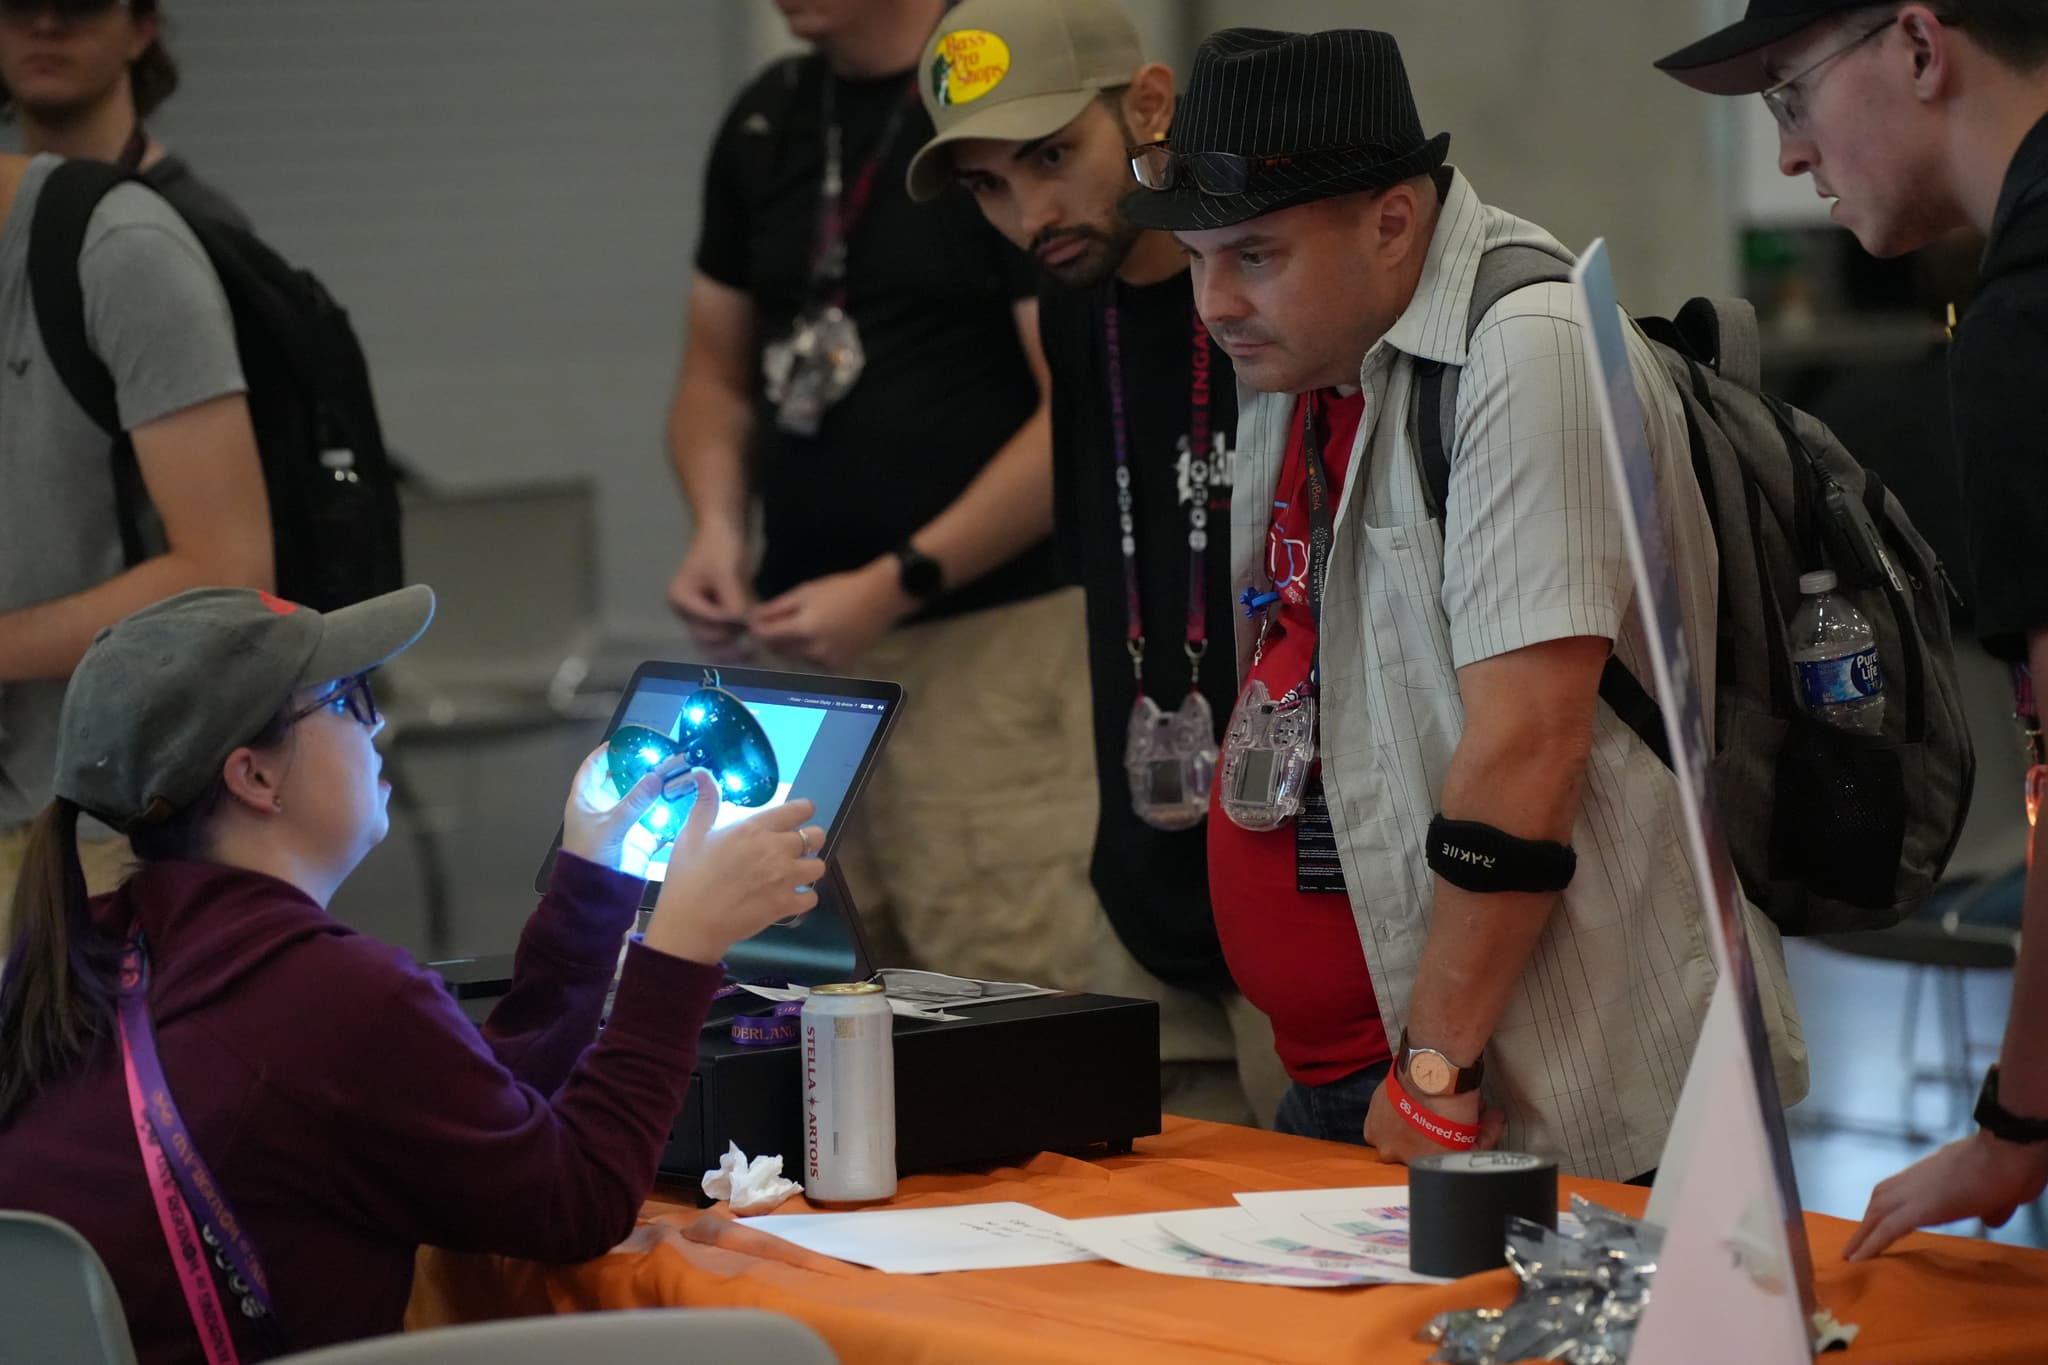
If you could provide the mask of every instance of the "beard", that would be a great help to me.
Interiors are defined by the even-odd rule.
[[[1062,286],[1073,288],[1091,288],[1108,280],[1121,266],[1143,230],[1118,218],[1113,218],[1107,226],[1062,227],[1041,232],[1032,242],[1030,249],[1041,270]],[[1071,259],[1054,264],[1046,262],[1037,254],[1051,244],[1074,240],[1085,242],[1088,248]]]

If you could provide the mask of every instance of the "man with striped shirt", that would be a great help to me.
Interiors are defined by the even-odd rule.
[[[1387,1160],[1495,1143],[1557,1156],[1573,1173],[1619,1180],[1646,1176],[1657,1164],[1715,982],[1708,927],[1686,861],[1675,781],[1647,746],[1598,699],[1610,653],[1648,686],[1647,644],[1607,473],[1571,286],[1532,284],[1470,318],[1483,257],[1498,246],[1532,247],[1568,263],[1570,255],[1542,229],[1486,205],[1447,160],[1448,136],[1425,137],[1394,39],[1380,32],[1294,34],[1235,29],[1204,42],[1167,143],[1137,150],[1126,218],[1175,233],[1191,255],[1197,305],[1241,383],[1231,583],[1248,608],[1238,634],[1239,696],[1210,823],[1211,878],[1219,933],[1245,995],[1270,1012],[1295,1084],[1280,1112],[1283,1128],[1375,1146]],[[1717,561],[1676,398],[1638,338],[1631,343],[1695,660],[1711,671]],[[1776,931],[1752,909],[1749,924],[1783,1094],[1805,1091],[1805,1057]],[[1424,379],[1460,367],[1455,414],[1440,433],[1450,472],[1439,501],[1424,466]],[[1329,936],[1273,929],[1348,919],[1359,960],[1331,951]]]

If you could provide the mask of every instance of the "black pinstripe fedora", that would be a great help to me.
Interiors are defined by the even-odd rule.
[[[1425,137],[1396,41],[1383,31],[1343,30],[1303,34],[1237,27],[1216,32],[1200,45],[1167,142],[1133,150],[1133,169],[1141,188],[1123,198],[1120,212],[1135,226],[1172,231],[1224,227],[1296,205],[1355,192],[1377,190],[1438,169],[1447,157],[1449,134]]]

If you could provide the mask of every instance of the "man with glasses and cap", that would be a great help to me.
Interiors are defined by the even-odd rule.
[[[1296,1076],[1280,1116],[1289,1130],[1373,1145],[1386,1160],[1500,1144],[1557,1156],[1575,1174],[1640,1180],[1656,1167],[1715,982],[1707,925],[1687,864],[1675,780],[1642,740],[1599,700],[1610,653],[1640,679],[1650,671],[1570,284],[1526,286],[1470,317],[1485,254],[1512,245],[1570,259],[1544,230],[1487,205],[1447,161],[1448,135],[1425,136],[1394,38],[1367,31],[1296,34],[1236,28],[1205,40],[1166,141],[1138,152],[1126,219],[1175,234],[1191,256],[1196,304],[1242,386],[1230,545],[1240,684],[1209,820],[1212,889],[1221,938],[1245,993],[1284,1022],[1282,999],[1351,979],[1351,966],[1307,941],[1291,962],[1282,943],[1251,945],[1282,904],[1295,916],[1317,899],[1351,922],[1376,1026]],[[1717,563],[1676,397],[1643,342],[1631,345],[1696,661],[1711,670]],[[1804,1059],[1776,932],[1753,910],[1748,923],[1786,1096],[1804,1093]],[[1454,413],[1440,435],[1450,468],[1440,495],[1423,467],[1424,393],[1447,367],[1462,367]]]
[[[1269,1124],[1286,1083],[1267,1018],[1235,989],[1209,907],[1204,823],[1217,743],[1236,691],[1225,648],[1231,633],[1227,524],[1237,394],[1229,360],[1212,342],[1194,309],[1186,255],[1168,233],[1138,229],[1120,219],[1117,202],[1132,187],[1128,147],[1163,136],[1173,111],[1173,72],[1145,59],[1136,30],[1118,0],[963,0],[928,40],[924,68],[935,73],[1000,44],[1008,60],[1003,74],[970,100],[945,100],[935,79],[920,88],[937,132],[910,165],[911,196],[930,201],[957,185],[998,230],[1039,262],[1039,331],[1052,381],[1055,538],[1065,571],[1085,589],[1098,803],[1090,878],[1124,951],[1108,953],[1098,988],[1159,1000],[1165,1107],[1194,1117]]]
[[[2012,664],[2031,766],[2025,796],[2031,821],[2048,778],[2033,680],[2048,675],[2048,573],[2041,565],[2048,534],[2048,419],[2038,395],[2048,368],[2048,7],[2035,0],[1939,0],[1875,5],[1842,0],[1751,0],[1743,20],[1656,63],[1692,88],[1719,95],[1762,94],[1780,126],[1780,171],[1810,177],[1833,217],[1877,257],[1898,256],[1960,229],[1985,240],[1977,291],[1954,335],[1949,361],[1950,396],[1970,550],[1976,628],[1989,653]],[[1912,1228],[1975,1216],[1997,1225],[2048,1189],[2048,1059],[2038,1043],[2048,1028],[2048,883],[2036,866],[2027,879],[2019,960],[2000,1060],[1987,1074],[1975,1113],[1979,1129],[1879,1185],[1847,1253],[1853,1260],[1873,1256]]]

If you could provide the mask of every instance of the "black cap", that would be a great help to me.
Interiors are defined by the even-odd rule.
[[[1761,51],[1817,22],[1842,14],[1871,7],[1872,0],[1750,0],[1742,20],[1657,61],[1654,66],[1695,89],[1716,95],[1742,95],[1759,93],[1773,83],[1764,70]]]
[[[1167,145],[1176,153],[1225,152],[1254,157],[1288,157],[1289,165],[1263,171],[1259,181],[1236,195],[1210,195],[1186,180],[1167,190],[1140,189],[1121,200],[1120,212],[1139,227],[1176,231],[1223,227],[1301,204],[1390,186],[1441,167],[1447,155],[1449,135],[1425,136],[1397,44],[1390,34],[1362,29],[1301,34],[1239,27],[1213,34],[1197,50],[1186,91],[1178,103]]]

